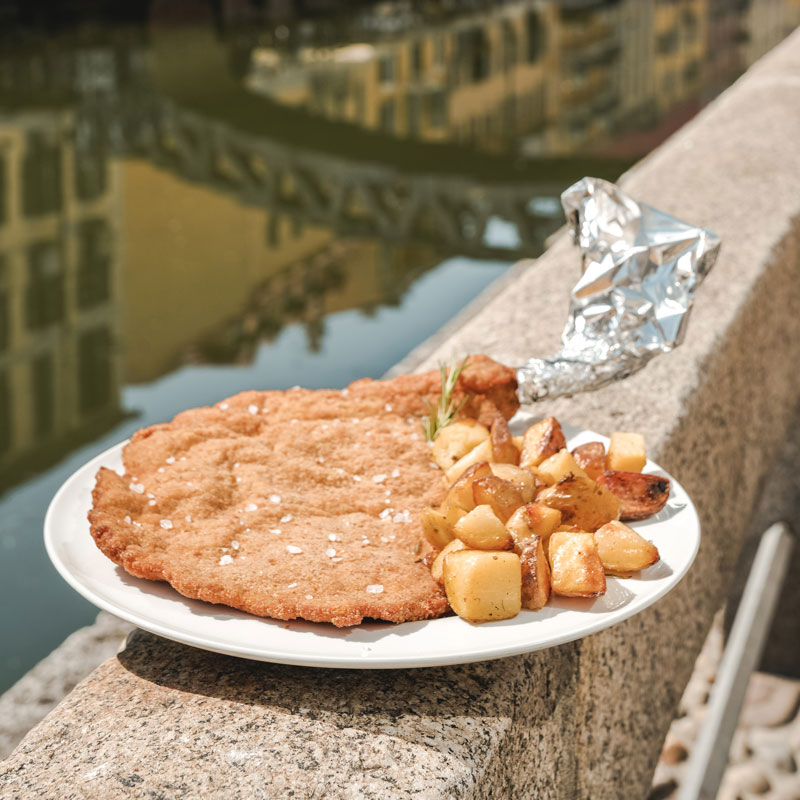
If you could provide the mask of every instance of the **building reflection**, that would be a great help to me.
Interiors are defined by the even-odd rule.
[[[121,367],[118,294],[121,266],[118,237],[119,169],[105,161],[99,171],[95,162],[82,162],[75,146],[75,119],[72,111],[31,110],[0,120],[0,403],[0,485],[16,481],[62,456],[77,444],[100,434],[119,420]]]
[[[178,23],[171,4],[152,3],[146,26],[92,29],[91,34],[5,40],[0,65],[0,489],[114,425],[122,417],[121,385],[154,380],[186,362],[242,363],[290,322],[304,324],[310,349],[321,347],[327,314],[348,309],[371,310],[398,302],[414,280],[452,254],[511,259],[537,253],[556,224],[551,202],[576,171],[599,172],[610,153],[633,159],[646,152],[800,22],[799,0],[664,0],[474,2],[461,12],[445,2],[358,4],[356,10],[319,2],[320,14],[300,20],[287,3],[185,3]],[[490,234],[498,220],[515,233],[501,242]]]

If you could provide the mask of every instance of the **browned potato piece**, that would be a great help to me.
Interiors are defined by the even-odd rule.
[[[510,549],[513,544],[512,537],[502,522],[494,513],[489,505],[479,505],[458,521],[453,529],[453,535],[461,540],[471,548],[482,550],[503,550]]]
[[[521,608],[521,566],[519,557],[515,553],[467,550],[448,553],[444,560],[443,569],[444,586],[450,606],[460,617],[475,623],[512,618],[518,614]]]
[[[660,511],[666,503],[670,492],[670,483],[668,478],[654,475],[633,472],[611,471],[605,471],[597,483],[606,488],[616,496],[621,502],[620,515],[621,520],[637,520],[646,518]]]
[[[523,438],[523,445],[519,465],[526,468],[538,466],[544,460],[566,447],[566,441],[559,422],[553,417],[548,417],[526,429]]]
[[[437,554],[432,563],[430,568],[432,578],[438,583],[443,583],[443,565],[445,556],[452,552],[467,549],[467,547],[460,539],[453,539]]]
[[[526,469],[510,464],[491,464],[490,467],[493,474],[515,486],[522,496],[523,502],[529,503],[533,498],[536,487],[536,479],[532,472]]]
[[[433,508],[424,508],[421,513],[421,522],[424,535],[427,540],[435,549],[440,550],[444,548],[454,537],[451,526],[448,522],[444,514]]]
[[[446,497],[440,507],[441,513],[445,516],[446,522],[451,530],[457,521],[468,513],[468,510],[459,505],[454,498]]]
[[[525,510],[528,520],[529,526],[533,533],[538,535],[545,539],[561,525],[562,519],[562,514],[559,509],[550,507],[538,502],[526,506]]]
[[[628,577],[632,573],[646,568],[659,561],[659,554],[657,549],[652,543],[645,539],[630,527],[619,521],[611,521],[600,528],[594,533],[595,541],[599,555],[606,573],[624,577]]]
[[[454,483],[470,466],[484,461],[488,462],[492,460],[492,454],[491,441],[487,439],[470,451],[445,472],[445,476],[449,484]]]
[[[576,462],[585,472],[591,479],[596,481],[606,468],[605,463],[606,458],[605,447],[602,442],[597,441],[586,443],[575,448],[572,452],[572,454]]]
[[[513,484],[494,475],[476,479],[472,484],[474,505],[489,505],[500,520],[505,523],[517,508],[523,505],[522,495]]]
[[[584,531],[594,531],[607,522],[619,518],[620,502],[612,493],[587,477],[569,475],[554,486],[539,492],[536,501],[560,510],[562,515],[562,524],[577,525]]]
[[[512,515],[506,523],[506,528],[511,535],[513,543],[512,549],[519,554],[526,540],[530,539],[534,534],[529,525],[526,511],[524,506],[517,509]]]
[[[646,463],[645,440],[643,435],[635,433],[614,432],[610,438],[608,453],[606,457],[605,469],[632,472],[641,472]]]
[[[564,448],[557,453],[551,456],[541,463],[536,469],[536,475],[546,483],[551,485],[557,483],[569,475],[588,477],[584,471],[577,463],[571,453]]]
[[[551,570],[551,587],[554,594],[570,597],[592,597],[604,594],[606,590],[605,574],[592,533],[583,533],[554,532],[549,539],[549,555]]]
[[[520,456],[519,451],[513,442],[507,421],[502,417],[497,417],[492,424],[490,436],[492,451],[492,461],[496,463],[505,463],[514,465],[518,465]]]
[[[550,596],[551,587],[550,568],[544,549],[541,537],[535,536],[524,543],[520,556],[522,572],[522,583],[521,588],[523,608],[534,610],[542,608],[547,602]]]
[[[435,438],[431,451],[431,457],[438,466],[444,470],[449,469],[460,459],[484,441],[489,438],[489,431],[475,420],[465,419],[453,423],[439,430]]]
[[[487,461],[482,461],[474,464],[467,468],[463,474],[453,484],[446,495],[445,504],[450,503],[454,503],[467,511],[471,510],[475,505],[473,498],[472,485],[475,480],[492,475],[491,467]]]

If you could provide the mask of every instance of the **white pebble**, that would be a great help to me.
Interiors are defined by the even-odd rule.
[[[165,530],[170,530],[173,528],[173,524],[171,520],[167,519],[163,519],[161,520],[160,521],[160,527]]]
[[[286,547],[286,551],[291,554],[300,554],[303,552],[301,548],[295,545],[287,545]]]
[[[374,584],[366,586],[366,592],[372,594],[378,594],[383,593],[384,589],[383,585],[379,584]]]

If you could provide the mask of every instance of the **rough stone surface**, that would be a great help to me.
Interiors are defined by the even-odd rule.
[[[800,680],[756,672],[751,676],[738,724],[729,753],[729,763],[718,792],[718,800],[750,800],[757,797],[763,800],[797,800],[800,796],[800,773],[797,766],[800,761]],[[648,800],[675,800],[683,780],[692,748],[700,733],[706,714],[708,701],[724,649],[722,613],[716,619],[697,661],[695,670],[685,690],[679,706],[679,715],[669,728]]]
[[[105,612],[100,612],[94,624],[78,630],[69,636],[60,646],[41,661],[0,697],[0,759],[5,758],[28,731],[42,719],[89,673],[119,650],[133,626]]]
[[[662,743],[716,609],[722,605],[764,477],[790,424],[800,388],[799,360],[800,166],[796,142],[800,121],[800,32],[763,60],[743,80],[628,175],[624,185],[633,195],[685,219],[716,229],[724,241],[720,260],[702,288],[685,345],[624,382],[586,396],[548,403],[543,409],[573,423],[603,431],[638,430],[647,435],[652,455],[681,479],[698,506],[705,532],[696,564],[677,589],[647,612],[581,642],[498,662],[415,672],[334,672],[249,663],[185,648],[139,632],[120,657],[104,663],[28,736],[0,768],[0,793],[12,797],[282,797],[325,798],[639,798],[646,796]],[[556,350],[579,260],[563,236],[541,259],[528,265],[437,349],[409,362],[418,368],[461,352],[485,351],[511,364]]]

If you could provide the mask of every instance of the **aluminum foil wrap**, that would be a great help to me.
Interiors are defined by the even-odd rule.
[[[714,263],[721,241],[712,231],[690,225],[645,204],[633,200],[612,183],[588,176],[564,191],[561,199],[574,242],[580,246],[582,257],[581,277],[572,289],[568,321],[562,335],[562,350],[551,357],[530,360],[518,370],[519,393],[522,403],[595,389],[627,376],[645,366],[650,359],[679,345],[684,337],[695,292]]]

